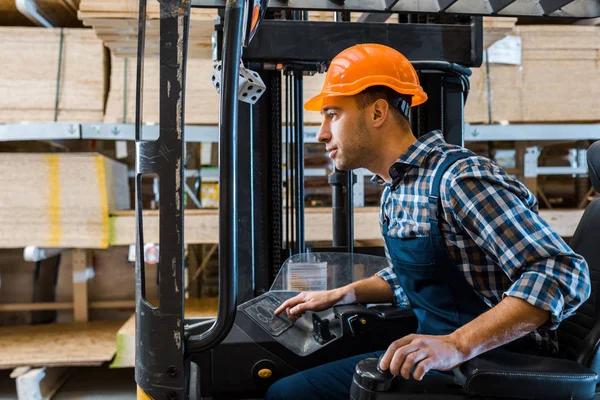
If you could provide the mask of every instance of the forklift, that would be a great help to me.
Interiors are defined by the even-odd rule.
[[[329,61],[342,50],[358,43],[381,43],[399,50],[415,65],[429,102],[410,111],[410,122],[416,137],[440,128],[449,143],[463,145],[463,109],[468,97],[470,69],[483,65],[483,16],[552,18],[573,20],[600,17],[599,0],[160,0],[160,137],[153,141],[142,140],[143,70],[147,0],[139,0],[136,115],[136,352],[135,375],[138,399],[261,399],[272,382],[301,370],[368,351],[385,349],[389,343],[416,330],[418,322],[410,309],[385,305],[346,304],[318,313],[307,312],[297,323],[272,313],[277,306],[300,291],[331,289],[371,276],[388,264],[381,247],[354,247],[352,189],[356,179],[351,172],[334,170],[330,176],[334,232],[331,248],[306,248],[304,217],[304,170],[303,75],[326,72]],[[578,314],[563,323],[558,333],[565,357],[549,358],[518,354],[489,352],[454,369],[457,386],[432,390],[406,389],[401,380],[377,369],[376,358],[359,362],[352,382],[351,399],[600,399],[598,348],[600,341],[600,324],[595,286],[600,268],[600,257],[594,245],[595,229],[600,223],[600,198],[589,204],[569,245],[588,260],[593,284],[592,295]],[[219,297],[217,318],[184,318],[184,197],[182,192],[185,126],[185,79],[207,79],[185,75],[190,13],[192,7],[219,9],[213,34],[214,85],[220,94],[219,155]],[[144,247],[141,193],[142,175],[155,173],[160,179],[159,305],[153,306],[145,296]],[[589,173],[596,191],[600,192],[600,145],[595,143],[588,151]],[[334,12],[334,22],[308,21],[307,11]],[[351,22],[351,13],[362,13],[358,22]],[[385,23],[391,16],[398,22]],[[286,198],[281,190],[285,180]]]

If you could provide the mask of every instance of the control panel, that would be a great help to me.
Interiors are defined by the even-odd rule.
[[[278,308],[282,301],[269,294],[266,294],[255,299],[246,304],[243,310],[245,313],[272,336],[276,337],[280,335],[292,326],[292,322],[283,313],[278,316],[274,316],[274,311]]]

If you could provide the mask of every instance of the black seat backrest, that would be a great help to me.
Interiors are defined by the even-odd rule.
[[[592,285],[590,298],[577,310],[576,314],[562,322],[558,330],[559,340],[561,351],[565,356],[593,369],[600,374],[600,355],[598,351],[600,344],[600,298],[598,285],[600,281],[600,198],[596,198],[587,207],[570,243],[571,248],[577,253],[583,256],[588,263]],[[587,153],[590,178],[595,191],[600,193],[600,141],[590,146]]]

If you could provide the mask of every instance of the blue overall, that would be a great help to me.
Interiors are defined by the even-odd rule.
[[[448,253],[440,228],[438,219],[441,208],[440,191],[440,182],[445,171],[458,160],[470,156],[469,152],[450,153],[439,166],[432,181],[429,199],[429,213],[430,231],[429,236],[409,238],[394,238],[388,236],[388,220],[383,222],[383,236],[398,279],[408,298],[419,323],[417,333],[432,335],[448,335],[490,309],[469,284]],[[266,399],[272,400],[277,399],[348,399],[355,365],[362,359],[381,355],[385,350],[377,352],[351,357],[301,372],[276,382],[268,392]],[[537,346],[527,337],[509,345],[510,350],[521,352],[529,352]],[[452,379],[452,374],[432,371],[425,378],[449,383]],[[425,383],[411,380],[409,387]]]

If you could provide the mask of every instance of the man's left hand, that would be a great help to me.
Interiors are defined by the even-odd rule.
[[[450,335],[438,336],[411,334],[393,342],[388,348],[381,360],[380,367],[383,371],[389,369],[394,376],[400,375],[408,380],[414,367],[413,378],[420,381],[427,372],[431,370],[447,371],[452,369],[468,359],[458,348],[458,346]]]

